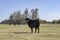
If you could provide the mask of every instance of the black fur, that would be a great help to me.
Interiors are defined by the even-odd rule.
[[[38,34],[39,32],[39,28],[40,24],[39,19],[34,20],[27,18],[25,19],[28,25],[31,29],[31,32],[33,32],[33,28],[35,28],[35,34],[38,28]]]

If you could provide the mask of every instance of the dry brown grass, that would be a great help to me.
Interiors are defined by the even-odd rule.
[[[2,24],[0,24],[0,40],[60,40],[60,25],[58,24],[52,25],[54,24],[41,24],[40,29],[40,33],[30,33],[30,28],[26,25],[15,25],[17,26],[12,25]]]

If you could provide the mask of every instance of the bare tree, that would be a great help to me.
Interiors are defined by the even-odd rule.
[[[25,18],[29,17],[28,16],[28,8],[26,8],[24,14]]]
[[[34,19],[32,20],[37,19],[38,15],[38,11],[37,13],[38,9],[33,10],[35,9],[33,9],[31,10],[32,14],[32,19]]]

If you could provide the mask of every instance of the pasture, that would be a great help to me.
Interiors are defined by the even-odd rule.
[[[53,24],[55,25],[51,24],[41,24],[40,29],[40,33],[34,33],[36,32],[30,33],[30,28],[26,25],[15,25],[17,26],[5,24],[0,24],[0,40],[60,40],[60,24]]]

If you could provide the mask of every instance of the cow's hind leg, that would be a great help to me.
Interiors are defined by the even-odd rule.
[[[35,34],[37,30],[37,29],[36,27],[35,30]]]
[[[39,32],[39,26],[38,28],[38,34]]]

